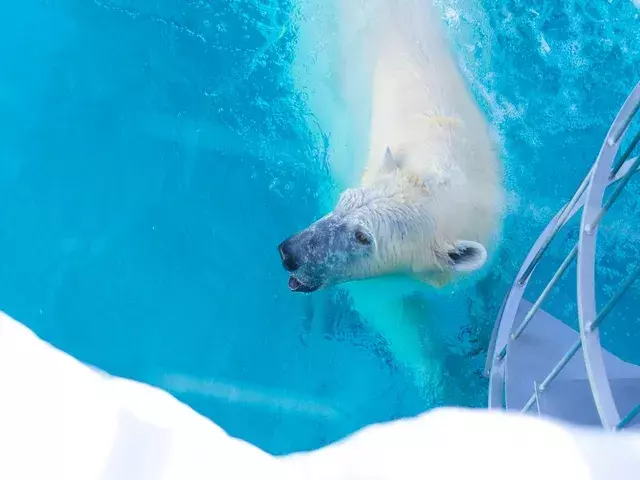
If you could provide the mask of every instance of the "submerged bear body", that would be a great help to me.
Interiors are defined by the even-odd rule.
[[[487,122],[471,94],[458,68],[436,11],[428,0],[381,0],[379,13],[369,32],[368,51],[372,60],[369,145],[366,166],[359,184],[345,190],[333,211],[280,244],[279,250],[285,269],[290,273],[289,286],[292,291],[308,292],[345,283],[352,296],[355,308],[385,337],[394,356],[403,363],[423,372],[432,370],[424,339],[424,320],[409,313],[406,303],[412,287],[388,288],[371,287],[362,281],[400,275],[438,288],[479,269],[486,263],[500,227],[503,198],[500,163]]]

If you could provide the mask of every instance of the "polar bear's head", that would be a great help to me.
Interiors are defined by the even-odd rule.
[[[486,262],[487,250],[478,242],[462,239],[446,239],[440,234],[436,220],[432,214],[435,200],[426,186],[414,176],[410,176],[397,168],[385,168],[383,163],[381,170],[376,173],[374,182],[343,192],[334,210],[305,229],[282,242],[278,247],[283,266],[290,274],[289,287],[292,291],[309,293],[323,287],[390,274],[408,274],[433,285],[440,285],[456,272],[470,272],[478,269]]]

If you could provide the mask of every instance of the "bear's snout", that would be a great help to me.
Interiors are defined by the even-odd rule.
[[[285,269],[290,272],[294,272],[299,268],[299,264],[298,260],[291,250],[289,241],[287,239],[278,246],[278,250],[281,258],[282,264]]]

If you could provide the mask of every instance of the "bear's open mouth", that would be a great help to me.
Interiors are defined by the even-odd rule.
[[[319,288],[319,286],[309,286],[303,283],[293,276],[290,276],[288,284],[290,290],[294,292],[309,293],[313,292]]]

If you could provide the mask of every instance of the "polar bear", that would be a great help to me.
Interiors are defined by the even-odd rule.
[[[278,247],[283,267],[289,272],[289,287],[293,292],[308,292],[348,283],[356,307],[388,341],[395,357],[423,373],[434,370],[425,349],[424,320],[407,313],[417,309],[407,305],[411,287],[393,288],[383,282],[374,287],[353,284],[357,281],[403,276],[433,287],[441,287],[481,269],[486,263],[500,227],[503,198],[501,167],[488,123],[473,98],[456,64],[435,9],[427,0],[382,0],[382,12],[371,36],[370,51],[373,59],[368,159],[359,185],[344,190],[333,210],[304,230],[283,241]]]

